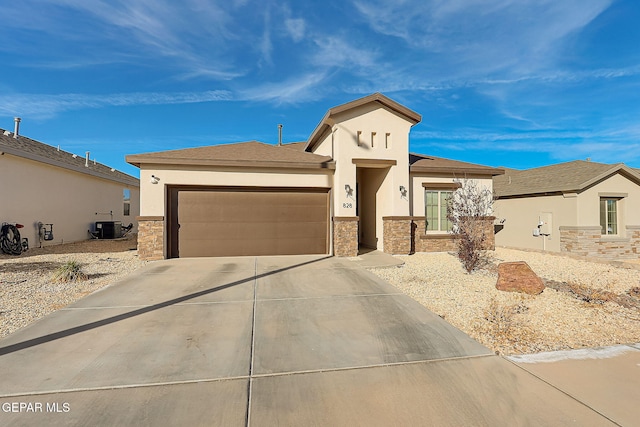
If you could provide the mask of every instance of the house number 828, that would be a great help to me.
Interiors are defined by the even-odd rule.
[[[352,203],[343,203],[343,208],[352,208]]]

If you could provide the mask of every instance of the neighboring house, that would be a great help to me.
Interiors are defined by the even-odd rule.
[[[306,142],[270,145],[255,141],[126,156],[127,161],[141,169],[141,216],[139,220],[139,255],[145,259],[205,256],[307,254],[331,254],[339,256],[356,256],[361,246],[398,254],[452,249],[454,240],[446,219],[445,198],[465,178],[476,179],[491,189],[493,176],[504,172],[500,169],[409,153],[409,135],[411,128],[422,119],[419,114],[378,93],[330,109]],[[493,242],[493,217],[486,222],[491,232],[490,247]]]
[[[20,232],[22,238],[28,238],[30,247],[65,243],[89,239],[88,230],[93,228],[96,221],[121,221],[123,225],[137,224],[136,217],[139,213],[139,179],[88,159],[89,155],[81,157],[17,134],[19,120],[13,133],[0,128],[0,215],[0,222],[17,222],[25,226]],[[44,240],[44,228],[53,231],[53,240]],[[39,228],[39,222],[46,226]]]
[[[507,169],[504,175],[494,177],[494,191],[497,198],[494,204],[494,214],[497,218],[495,239],[497,245],[520,248],[526,248],[606,258],[640,258],[640,172],[621,164],[605,164],[586,161],[573,161],[561,164],[520,171]]]

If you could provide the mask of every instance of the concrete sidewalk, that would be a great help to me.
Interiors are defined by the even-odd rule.
[[[167,260],[151,264],[117,284],[92,295],[0,341],[0,425],[267,425],[432,425],[445,426],[478,425],[566,425],[595,426],[622,425],[615,413],[589,407],[594,403],[571,394],[527,368],[496,355],[369,272],[344,259],[314,256]]]
[[[527,371],[622,426],[631,426],[640,424],[640,352],[640,344],[623,345],[600,348],[550,352],[507,358]]]

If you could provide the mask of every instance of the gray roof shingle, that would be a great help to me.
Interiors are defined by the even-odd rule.
[[[131,186],[139,187],[139,179],[100,163],[90,160],[88,166],[85,166],[85,157],[81,156],[75,156],[68,152],[21,135],[16,138],[13,137],[13,133],[0,128],[0,151],[5,152],[9,154],[85,174]]]
[[[487,175],[492,176],[504,174],[504,169],[491,167],[438,157],[423,155],[422,154],[410,153],[409,156],[410,172],[419,173],[441,173],[451,174],[463,178],[465,174],[482,175]]]
[[[621,163],[615,164],[608,164],[577,160],[569,162],[536,168],[525,170],[506,169],[505,175],[494,177],[493,181],[495,194],[499,197],[521,196],[528,195],[558,193],[579,192],[601,180],[615,173],[620,173],[640,183],[640,175],[637,170],[632,169]]]
[[[223,166],[256,167],[324,168],[329,169],[335,168],[331,157],[319,155],[300,150],[300,145],[293,146],[289,144],[280,146],[272,145],[256,141],[245,142],[166,151],[160,152],[137,154],[126,156],[127,162],[137,166],[141,164],[165,164]]]

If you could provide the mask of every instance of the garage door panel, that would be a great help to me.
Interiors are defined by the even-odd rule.
[[[322,222],[318,222],[316,223],[300,223],[278,224],[274,227],[277,231],[277,235],[283,238],[291,238],[295,239],[306,238],[326,238],[326,223]]]
[[[283,239],[278,242],[278,248],[280,252],[285,253],[297,251],[301,246],[307,246],[311,250],[315,247],[317,248],[324,247],[325,244],[324,240],[321,240],[314,242],[307,239]],[[321,252],[307,252],[310,253],[323,253]]]
[[[328,207],[328,191],[247,191],[225,190],[182,190],[177,192],[178,251],[179,257],[208,256],[319,254],[328,253],[328,232],[329,228]]]

